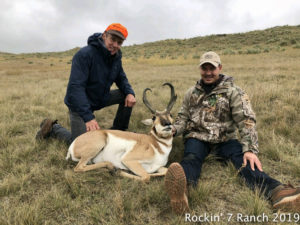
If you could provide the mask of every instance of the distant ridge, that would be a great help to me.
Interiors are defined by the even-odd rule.
[[[294,26],[278,26],[262,30],[257,30],[243,33],[225,34],[217,34],[205,36],[201,36],[187,39],[170,39],[153,42],[148,42],[143,44],[126,46],[122,47],[123,57],[130,59],[145,58],[147,59],[153,57],[175,59],[179,57],[187,58],[198,58],[201,53],[210,50],[214,50],[221,54],[257,54],[262,52],[277,51],[284,51],[286,47],[300,48],[300,25]],[[28,56],[32,55],[51,56],[55,57],[60,56],[73,56],[80,48],[76,47],[67,51],[57,52],[29,53],[15,54],[3,52],[0,52],[0,55],[24,55]]]
[[[16,54],[12,53],[0,52],[0,56],[14,56],[14,55],[30,57],[33,56],[42,56],[40,57],[47,56],[58,57],[69,56],[73,56],[80,48],[81,47],[77,47],[70,49],[70,50],[58,52],[45,52],[27,53],[22,53]]]
[[[296,26],[289,26],[279,26],[263,30],[259,30],[242,33],[228,34],[218,34],[186,39],[170,39],[161,41],[145,43],[140,45],[124,46],[122,50],[124,57],[130,58],[141,57],[148,58],[153,57],[168,58],[175,59],[179,57],[190,57],[199,58],[203,52],[211,50],[219,52],[221,54],[258,54],[262,52],[277,51],[284,51],[286,47],[300,48],[300,25]]]

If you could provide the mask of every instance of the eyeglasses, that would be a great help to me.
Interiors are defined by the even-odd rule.
[[[115,42],[119,45],[117,46],[122,46],[123,42],[123,40],[116,36],[111,34],[108,34],[108,38],[113,42]]]

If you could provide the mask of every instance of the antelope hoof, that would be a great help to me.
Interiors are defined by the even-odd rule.
[[[148,177],[143,177],[141,178],[142,182],[147,183],[151,182],[150,181],[150,176],[146,176]]]

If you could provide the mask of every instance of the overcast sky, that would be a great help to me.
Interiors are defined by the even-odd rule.
[[[0,52],[20,53],[35,52],[62,51],[86,45],[87,37],[96,32],[102,32],[111,23],[118,22],[127,27],[129,34],[125,44],[129,45],[173,38],[188,38],[213,34],[243,32],[283,25],[300,25],[300,0],[294,0],[105,0],[1,0],[0,15]]]

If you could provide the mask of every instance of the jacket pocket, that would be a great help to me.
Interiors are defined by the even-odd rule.
[[[217,101],[216,108],[215,116],[219,119],[220,122],[225,122],[229,120],[230,118],[230,108],[229,99],[225,97],[221,96],[219,96]]]

